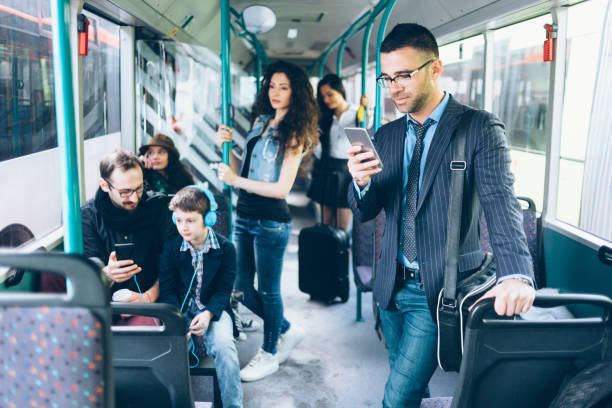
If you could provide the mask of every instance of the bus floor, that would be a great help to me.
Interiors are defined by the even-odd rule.
[[[297,323],[305,329],[306,336],[276,373],[257,382],[243,383],[245,408],[262,408],[266,407],[285,408],[343,408],[380,407],[386,380],[389,370],[386,350],[373,329],[372,304],[371,292],[362,295],[362,308],[365,322],[356,322],[355,317],[355,289],[351,272],[350,276],[351,288],[348,302],[329,306],[310,300],[308,295],[298,291],[298,236],[301,228],[312,225],[316,222],[313,213],[307,209],[307,198],[300,193],[291,193],[288,201],[291,205],[293,228],[285,257],[282,280],[282,290],[285,317],[292,323]],[[241,367],[245,366],[262,345],[262,324],[257,331],[247,333],[246,341],[238,341],[237,345]],[[455,373],[443,373],[438,368],[430,384],[431,396],[452,396],[457,377]],[[240,310],[243,318],[260,320],[241,305]]]

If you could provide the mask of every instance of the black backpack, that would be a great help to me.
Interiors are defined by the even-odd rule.
[[[587,366],[567,381],[561,388],[555,399],[554,399],[549,408],[612,408],[612,360],[606,360]]]

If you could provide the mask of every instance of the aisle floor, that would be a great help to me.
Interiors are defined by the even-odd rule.
[[[292,206],[293,229],[285,258],[282,280],[282,293],[286,317],[290,322],[298,324],[304,328],[307,334],[304,340],[275,374],[256,382],[243,384],[245,408],[312,408],[345,407],[349,408],[380,407],[385,383],[389,371],[386,351],[373,328],[372,305],[371,293],[364,294],[362,308],[365,322],[355,321],[355,290],[352,274],[350,278],[351,289],[348,303],[329,306],[313,301],[298,289],[298,236],[301,228],[314,224],[315,216],[303,206]],[[262,344],[262,326],[258,330],[248,333],[247,341],[238,341],[238,349],[241,367],[245,366]],[[456,373],[443,373],[437,370],[430,384],[431,396],[448,396],[452,394],[456,380]],[[289,203],[303,204],[304,200],[300,196],[289,197]],[[261,321],[241,306],[244,317]]]

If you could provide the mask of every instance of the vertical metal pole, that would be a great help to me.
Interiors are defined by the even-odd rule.
[[[348,39],[350,35],[349,33],[349,35],[344,37],[339,46],[337,53],[337,76],[340,77],[342,76],[342,59],[344,50]]]
[[[364,322],[364,319],[362,315],[362,293],[360,289],[356,287],[356,321],[359,322]]]
[[[554,59],[551,63],[550,69],[548,103],[549,110],[546,116],[546,133],[547,137],[546,156],[542,218],[545,223],[556,218],[558,205],[559,178],[561,151],[561,147],[562,121],[565,88],[566,62],[568,9],[564,7],[553,7],[551,11],[552,21],[558,28],[554,52]]]
[[[74,100],[69,32],[70,22],[70,5],[68,0],[50,0],[52,21],[53,57],[56,115],[58,142],[60,155],[62,187],[64,192],[62,199],[64,234],[64,250],[68,253],[83,253],[82,231],[79,194],[78,161],[76,138]]]
[[[381,20],[379,28],[377,40],[376,59],[376,77],[380,76],[381,72],[380,61],[380,47],[383,40],[388,20],[392,9],[396,1],[397,0],[389,0],[386,6],[386,8]],[[376,99],[375,103],[374,124],[374,131],[377,131],[379,129],[381,122],[381,91],[380,86],[376,85]]]
[[[323,76],[324,69],[325,65],[325,62],[331,50],[335,45],[337,41],[333,43],[332,44],[324,53],[320,59],[319,66],[318,77],[320,80]]]
[[[369,43],[370,37],[374,22],[378,14],[373,13],[370,17],[367,24],[365,28],[364,35],[362,43],[362,66],[361,89],[361,95],[367,94],[367,70],[369,55]],[[360,127],[366,128],[367,123],[367,119],[360,122]]]
[[[221,0],[221,51],[222,73],[222,123],[230,127],[233,126],[233,118],[230,117],[231,95],[230,46],[230,13],[229,0]],[[233,228],[232,205],[232,186],[224,185],[227,192],[229,210],[230,236],[231,241]],[[232,143],[228,142],[223,144],[223,162],[228,165],[231,153]]]
[[[258,96],[261,86],[262,66],[262,59],[259,54],[257,52],[256,56],[255,77],[256,75],[255,81],[256,79],[256,93]]]

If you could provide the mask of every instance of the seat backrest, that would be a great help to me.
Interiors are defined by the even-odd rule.
[[[214,196],[218,206],[216,213],[217,213],[217,221],[213,227],[213,230],[217,233],[227,238],[229,237],[231,231],[230,220],[230,213],[226,198],[224,193],[216,193],[215,191]]]
[[[43,253],[21,254],[0,252],[0,265],[32,271],[62,274],[69,280],[69,290],[63,294],[51,294],[6,292],[0,293],[0,351],[0,366],[4,375],[0,375],[0,394],[2,407],[51,406],[66,407],[72,406],[87,407],[115,407],[112,383],[110,320],[109,298],[100,266],[82,256],[57,253]]]
[[[523,215],[523,228],[526,236],[528,249],[532,259],[534,275],[539,276],[540,265],[539,264],[539,248],[538,221],[535,204],[530,198],[524,197],[517,197],[518,200],[527,204],[527,207],[522,209]],[[488,252],[493,253],[493,251],[490,240],[488,227],[483,211],[480,221],[480,246],[483,253]]]
[[[116,403],[119,408],[154,407],[172,408],[193,407],[193,397],[189,372],[187,333],[187,323],[184,316],[174,307],[166,304],[137,304],[112,302],[112,311],[113,315],[128,314],[146,316],[159,318],[163,324],[159,327],[153,326],[112,326],[113,350],[113,364],[114,368]]]
[[[487,407],[506,408],[537,408],[549,406],[566,378],[570,378],[583,367],[591,363],[610,358],[612,354],[611,342],[612,326],[612,300],[605,296],[597,295],[564,294],[560,295],[537,295],[534,305],[540,307],[566,306],[572,304],[593,305],[604,311],[600,317],[544,321],[499,319],[493,312],[493,299],[487,299],[476,304],[468,319],[466,332],[464,353],[452,408],[483,408]]]
[[[379,258],[380,254],[381,248],[381,241],[384,229],[384,211],[380,211],[382,212],[374,219],[362,223],[358,217],[353,217],[352,240],[352,250],[353,270],[355,282],[358,288],[363,292],[372,291],[372,284],[374,256],[374,250]]]
[[[357,287],[363,292],[371,291],[372,268],[374,244],[375,220],[363,222],[357,217],[353,217],[352,240],[352,259],[354,279]]]

